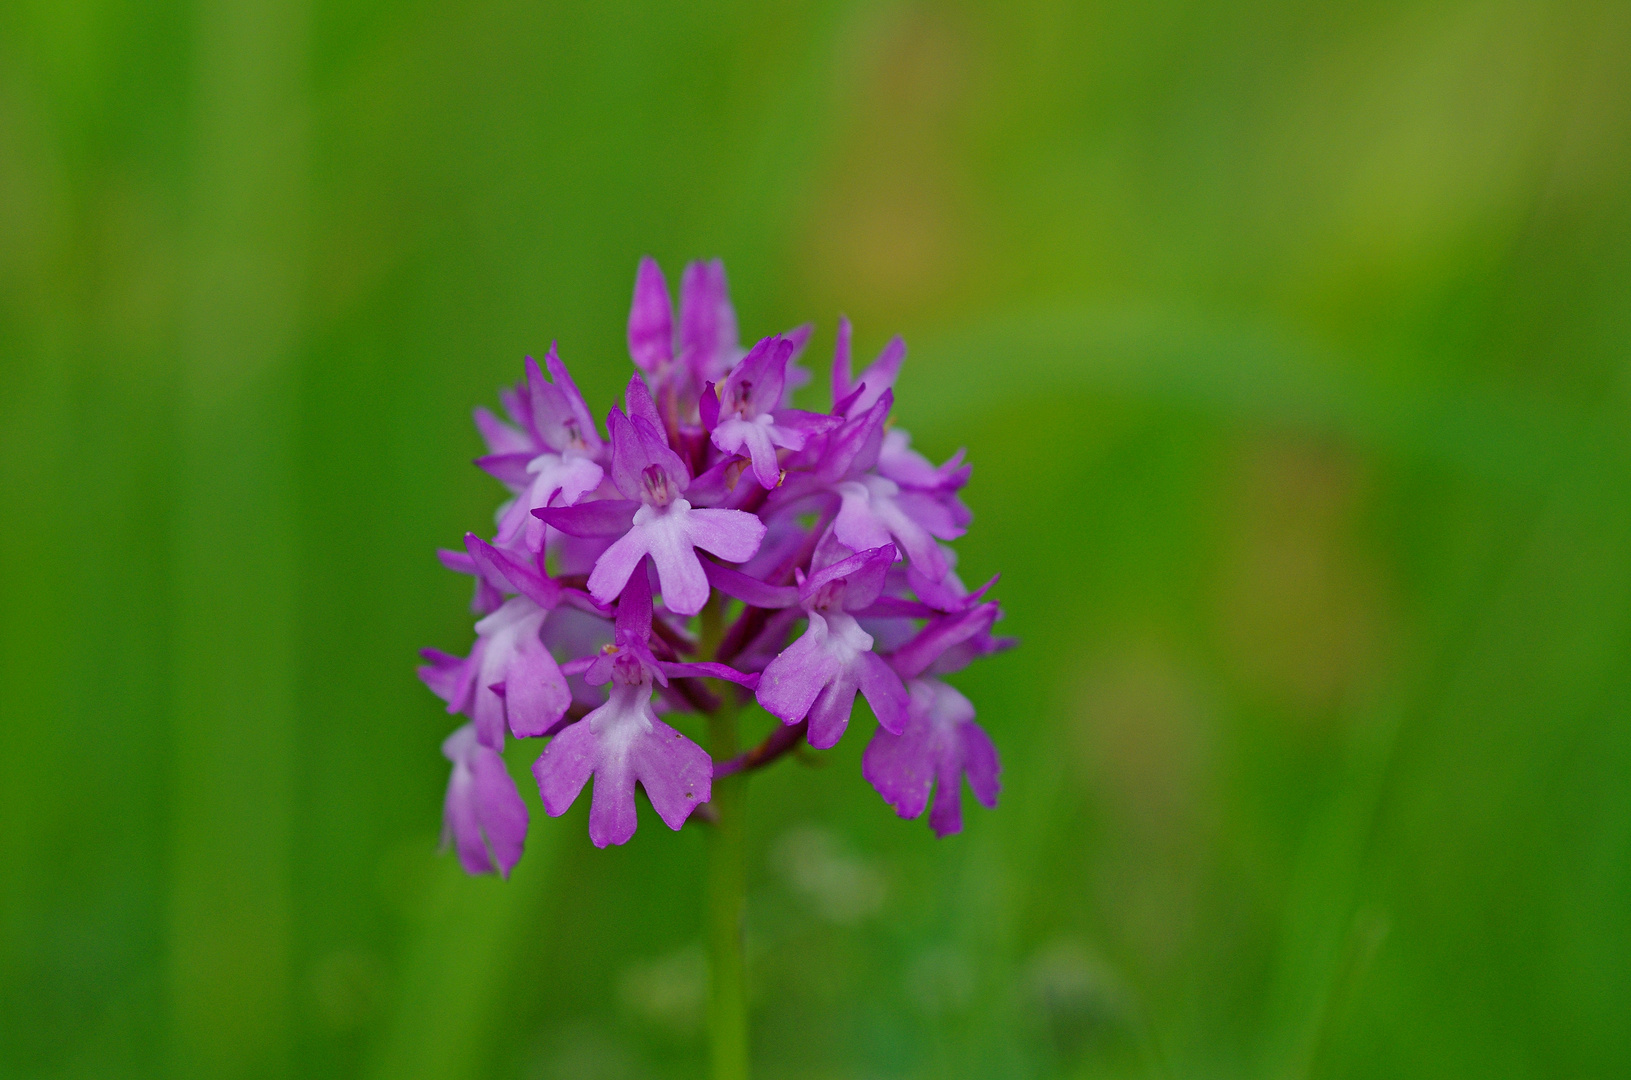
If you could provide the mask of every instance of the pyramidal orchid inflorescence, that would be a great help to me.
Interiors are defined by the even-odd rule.
[[[1001,609],[986,595],[995,579],[971,593],[957,577],[949,542],[962,536],[972,517],[958,496],[971,474],[960,453],[939,467],[922,457],[888,420],[905,344],[897,337],[863,373],[852,375],[850,325],[839,321],[828,412],[790,408],[791,391],[809,378],[796,364],[811,334],[808,325],[741,348],[721,263],[693,262],[683,274],[678,324],[662,272],[649,257],[638,268],[627,342],[637,369],[601,432],[553,345],[541,365],[528,357],[523,382],[500,393],[505,419],[478,408],[474,418],[489,452],[476,463],[508,488],[491,541],[467,533],[463,550],[440,552],[444,566],[475,578],[475,641],[465,658],[426,649],[420,677],[465,722],[442,745],[453,768],[444,806],[444,837],[469,873],[508,873],[520,857],[529,816],[501,757],[507,733],[546,741],[532,769],[547,814],[562,815],[594,778],[588,829],[596,846],[625,843],[637,829],[636,784],[664,823],[675,830],[709,800],[715,779],[763,766],[803,744],[824,750],[845,737],[859,696],[879,722],[863,755],[862,775],[902,817],[927,816],[939,836],[961,830],[963,778],[983,805],[996,805],[999,760],[968,699],[940,678],[1012,643],[991,634]],[[751,694],[782,725],[756,748],[718,760],[661,718],[728,708]]]

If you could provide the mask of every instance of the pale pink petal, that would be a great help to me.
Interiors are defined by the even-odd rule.
[[[634,773],[645,790],[655,810],[670,829],[679,829],[697,805],[708,801],[711,796],[712,761],[706,751],[660,720],[653,720],[650,733],[641,736],[630,748],[630,762]]]
[[[602,604],[610,604],[617,598],[635,568],[650,551],[651,538],[648,530],[635,526],[614,542],[597,558],[587,583],[590,594]]]
[[[600,744],[584,720],[568,726],[552,738],[532,768],[546,812],[551,816],[561,816],[571,805],[597,766]]]
[[[685,526],[692,545],[729,562],[744,562],[755,555],[766,534],[766,526],[757,516],[742,511],[725,509],[693,509],[685,516]]]

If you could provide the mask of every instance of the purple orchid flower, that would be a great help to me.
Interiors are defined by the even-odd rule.
[[[808,743],[818,750],[834,746],[846,730],[857,693],[863,693],[883,727],[898,732],[906,720],[907,695],[899,677],[873,650],[873,638],[860,627],[853,613],[867,610],[881,595],[886,573],[896,556],[894,546],[887,544],[842,558],[804,578],[801,572],[796,601],[809,619],[805,633],[770,662],[764,670],[757,694],[759,704],[789,725],[808,718]],[[728,571],[715,570],[715,582],[729,594],[734,589],[721,583]]]
[[[862,774],[902,818],[918,818],[928,805],[932,788],[939,786],[929,818],[930,828],[940,837],[962,830],[961,787],[964,774],[980,803],[994,809],[1000,789],[998,755],[988,735],[974,722],[975,708],[960,692],[936,678],[910,680],[910,706],[904,730],[897,735],[879,727],[863,754]]]
[[[893,403],[893,393],[886,388],[868,410],[853,417],[830,435],[821,460],[797,488],[790,487],[788,502],[822,489],[838,496],[839,504],[833,527],[836,539],[853,550],[865,550],[891,543],[926,577],[938,582],[949,568],[935,539],[954,540],[962,535],[970,518],[966,511],[947,503],[941,494],[902,488],[900,484],[876,472],[884,439],[884,426]]]
[[[599,486],[604,472],[598,461],[603,447],[588,408],[552,343],[544,362],[554,382],[547,381],[535,360],[526,357],[526,379],[509,410],[520,413],[527,436],[524,448],[493,452],[476,463],[511,488],[517,495],[500,510],[495,544],[504,548],[522,547],[536,554],[544,547],[547,526],[531,514],[531,510],[550,505],[571,506]],[[488,445],[513,446],[506,433],[498,432]]]
[[[582,536],[609,528],[620,537],[600,555],[588,580],[589,594],[604,604],[618,597],[636,566],[649,555],[656,567],[666,606],[679,615],[695,615],[710,596],[707,579],[695,550],[699,548],[733,563],[753,557],[767,529],[758,517],[738,510],[694,508],[683,496],[690,483],[690,472],[659,431],[638,415],[632,419],[615,409],[611,413],[613,481],[625,500],[589,504],[586,513],[573,513],[580,508],[542,509],[534,513],[564,532]]]
[[[978,800],[989,808],[994,807],[1000,788],[998,755],[989,737],[975,722],[975,708],[961,693],[928,672],[948,673],[966,663],[972,655],[957,650],[964,644],[987,633],[1001,612],[996,602],[976,603],[959,613],[934,619],[913,639],[890,656],[890,664],[906,682],[911,699],[905,724],[897,733],[879,727],[863,755],[862,775],[903,818],[917,818],[928,807],[931,789],[937,790],[928,822],[939,837],[962,830],[961,787],[965,773]]]
[[[637,829],[634,785],[639,782],[665,825],[678,830],[696,806],[710,799],[712,763],[706,752],[656,717],[651,704],[654,685],[667,685],[668,676],[712,675],[755,685],[757,680],[716,663],[688,664],[658,662],[649,647],[653,615],[648,573],[643,566],[631,575],[619,601],[614,643],[586,664],[585,681],[592,685],[611,684],[607,702],[555,736],[533,767],[546,812],[557,817],[568,809],[592,774],[595,778],[589,825],[591,841],[598,847],[625,843]]]
[[[725,453],[749,457],[755,478],[764,489],[774,489],[781,480],[776,447],[797,451],[803,449],[809,436],[837,427],[837,418],[782,407],[788,363],[795,349],[795,341],[780,335],[760,341],[732,370],[722,385],[706,387],[701,400],[701,417],[715,447]]]
[[[465,724],[447,737],[441,749],[453,766],[444,804],[443,847],[455,845],[461,865],[469,874],[499,873],[506,878],[520,857],[530,817],[501,756],[477,737],[473,724]]]
[[[429,648],[421,653],[429,663],[419,671],[425,682],[447,702],[448,711],[469,716],[482,743],[502,751],[506,725],[519,738],[540,736],[559,720],[571,702],[571,693],[563,673],[539,637],[544,621],[554,607],[570,595],[534,567],[468,533],[467,556],[487,587],[497,593],[522,593],[508,599],[476,624],[477,641],[464,660]]]

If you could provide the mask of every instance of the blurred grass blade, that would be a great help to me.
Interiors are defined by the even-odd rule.
[[[464,874],[451,855],[438,860],[420,906],[412,913],[411,937],[406,947],[395,1009],[382,1042],[378,1046],[366,1074],[377,1080],[451,1080],[485,1074],[498,1024],[514,1011],[500,1006],[500,996],[513,973],[510,958],[530,951],[517,948],[530,918],[538,918],[546,883],[552,880],[560,828],[534,810],[526,853],[507,882],[491,878],[473,879]]]
[[[198,7],[192,218],[193,267],[188,286],[174,554],[176,653],[169,962],[172,1074],[217,1079],[287,1075],[291,1066],[291,838],[294,793],[295,545],[293,362],[300,324],[305,206],[305,14],[299,0],[248,0]]]
[[[1352,438],[1362,447],[1416,455],[1450,464],[1470,474],[1506,483],[1543,484],[1559,464],[1580,450],[1579,434],[1569,415],[1538,401],[1499,397],[1472,387],[1384,377],[1378,372],[1401,369],[1419,373],[1424,364],[1398,364],[1395,358],[1354,355],[1263,323],[1213,317],[1202,312],[1148,305],[1127,305],[1110,308],[1074,308],[1006,314],[925,343],[919,351],[930,362],[905,367],[901,397],[910,419],[965,414],[974,402],[985,409],[1050,390],[1119,394],[1153,404],[1195,409],[1246,420],[1286,424]]]

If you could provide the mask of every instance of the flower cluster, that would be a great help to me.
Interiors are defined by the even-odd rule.
[[[958,580],[950,547],[971,519],[958,494],[971,474],[960,453],[938,467],[911,449],[907,434],[887,423],[905,344],[897,337],[862,374],[851,375],[851,326],[841,319],[832,368],[832,408],[821,414],[790,407],[791,391],[810,377],[796,363],[811,333],[807,325],[741,349],[721,263],[693,262],[684,271],[677,327],[667,283],[654,260],[639,265],[627,339],[637,370],[602,434],[553,345],[540,366],[529,356],[522,383],[500,394],[507,420],[479,408],[474,419],[490,452],[476,463],[510,490],[491,541],[467,533],[464,551],[441,551],[443,565],[475,578],[476,641],[465,658],[425,649],[420,676],[466,722],[442,746],[454,769],[446,794],[444,834],[469,873],[508,872],[520,856],[529,815],[500,756],[507,735],[549,740],[532,768],[547,813],[561,815],[594,776],[588,832],[596,846],[625,843],[637,828],[636,783],[664,823],[676,830],[708,799],[713,778],[763,765],[799,745],[830,748],[844,735],[859,694],[879,721],[863,757],[863,775],[902,817],[928,816],[937,835],[960,831],[963,777],[984,806],[994,806],[999,787],[997,754],[965,696],[939,678],[1009,644],[991,634],[1000,607]],[[724,694],[749,695],[783,723],[762,745],[718,762],[660,716],[718,710]]]

